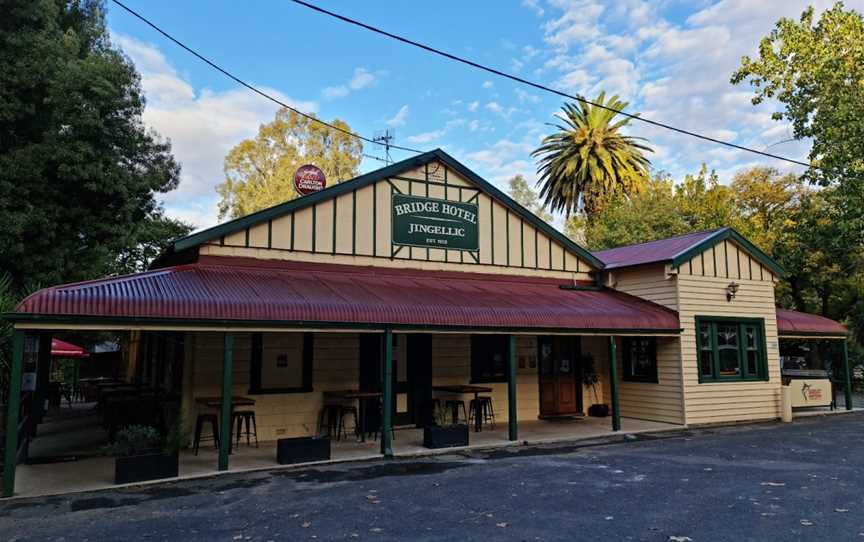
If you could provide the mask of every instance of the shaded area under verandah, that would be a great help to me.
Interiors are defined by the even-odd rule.
[[[220,434],[230,435],[233,418],[231,397],[235,395],[235,339],[248,332],[332,334],[341,331],[375,336],[380,343],[381,432],[377,452],[391,457],[395,452],[390,430],[394,425],[394,333],[462,333],[497,334],[506,338],[506,371],[502,383],[506,390],[506,439],[512,441],[519,439],[517,392],[517,335],[588,335],[605,337],[608,359],[615,359],[616,335],[678,335],[677,314],[660,306],[620,293],[560,280],[444,272],[369,269],[335,265],[233,261],[225,258],[212,258],[198,263],[125,277],[45,289],[27,299],[13,316],[16,325],[12,396],[19,399],[21,362],[25,354],[25,335],[44,337],[58,329],[120,330],[147,333],[209,332],[212,341],[221,343],[221,359],[215,360],[210,370],[221,379],[216,390],[221,397],[218,409]],[[8,431],[3,491],[9,496],[15,486],[15,467],[19,446],[18,431]],[[621,427],[615,362],[607,366],[613,431]],[[214,458],[220,471],[229,469],[229,447],[222,446]],[[11,404],[7,424],[11,429],[18,425],[17,401]],[[496,431],[472,437],[494,440]]]

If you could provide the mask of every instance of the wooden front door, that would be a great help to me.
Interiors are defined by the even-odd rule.
[[[549,417],[582,414],[581,375],[579,337],[551,336],[538,337],[539,382],[540,390],[540,417]]]

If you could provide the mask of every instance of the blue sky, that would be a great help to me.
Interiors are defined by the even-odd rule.
[[[806,159],[808,144],[788,141],[790,128],[769,118],[774,105],[752,106],[747,85],[732,86],[728,81],[743,54],[754,54],[760,38],[768,33],[779,16],[798,17],[808,2],[743,0],[656,1],[542,0],[419,3],[384,0],[376,2],[317,0],[318,5],[568,92],[594,97],[601,89],[630,101],[630,112],[796,159]],[[530,153],[548,131],[562,100],[431,55],[325,17],[283,0],[264,0],[250,4],[223,0],[174,2],[127,0],[130,6],[221,65],[297,107],[325,119],[340,118],[364,136],[389,127],[396,130],[397,143],[425,150],[440,147],[501,188],[516,173],[537,179]],[[109,2],[108,20],[112,38],[137,64],[148,101],[144,122],[169,139],[183,168],[181,187],[163,198],[167,212],[204,228],[216,224],[216,185],[222,181],[222,159],[229,149],[272,118],[278,106],[233,83]],[[654,150],[653,164],[679,178],[705,162],[727,183],[738,168],[767,163],[786,171],[790,167],[636,123],[628,133],[648,138]],[[360,168],[365,172],[382,165],[367,158]],[[851,0],[846,6],[864,10],[864,0]],[[382,154],[367,144],[364,153]],[[830,3],[816,1],[819,11]],[[394,150],[396,160],[408,156]]]

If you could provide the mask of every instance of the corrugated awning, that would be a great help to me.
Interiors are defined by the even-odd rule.
[[[679,332],[677,312],[650,302],[609,290],[561,290],[566,280],[502,275],[305,263],[221,257],[201,257],[199,262],[132,275],[47,288],[28,297],[19,306],[13,318],[51,317],[55,320],[79,316],[110,320],[177,320],[204,325],[216,322],[248,322],[288,325],[341,324],[379,329],[387,326],[505,330],[643,331],[647,333]]]
[[[777,315],[778,335],[782,336],[807,335],[814,335],[844,337],[849,334],[847,328],[838,322],[822,316],[797,311],[782,309],[777,309]]]

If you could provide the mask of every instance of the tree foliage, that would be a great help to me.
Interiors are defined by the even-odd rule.
[[[299,167],[306,164],[314,164],[324,171],[328,184],[341,182],[357,175],[362,156],[362,144],[358,139],[313,121],[287,109],[280,109],[272,122],[261,126],[255,138],[242,141],[229,151],[224,161],[225,180],[216,188],[221,198],[219,205],[219,218],[236,218],[298,197],[293,185],[293,175]],[[337,119],[330,123],[350,132],[350,126]]]
[[[27,281],[49,284],[92,278],[113,270],[117,256],[135,241],[136,229],[160,211],[154,195],[174,189],[179,181],[179,167],[172,156],[169,144],[144,127],[141,118],[144,107],[139,78],[131,61],[111,45],[106,31],[102,1],[35,0],[5,4],[0,22],[0,217],[0,270],[9,272],[16,291]]]
[[[624,135],[620,130],[629,124],[630,118],[615,120],[617,112],[629,106],[614,95],[607,101],[603,92],[594,101],[607,107],[598,107],[584,103],[563,105],[563,113],[558,115],[557,132],[544,138],[540,147],[531,154],[538,159],[541,188],[540,196],[545,207],[553,212],[562,212],[568,217],[581,210],[589,220],[601,209],[605,196],[618,192],[625,197],[639,192],[648,176],[649,161],[644,154],[653,150],[640,142],[641,138]]]
[[[551,222],[553,216],[547,212],[539,202],[537,193],[533,190],[525,179],[523,175],[517,174],[509,180],[509,195],[518,203],[533,213],[546,222]]]

